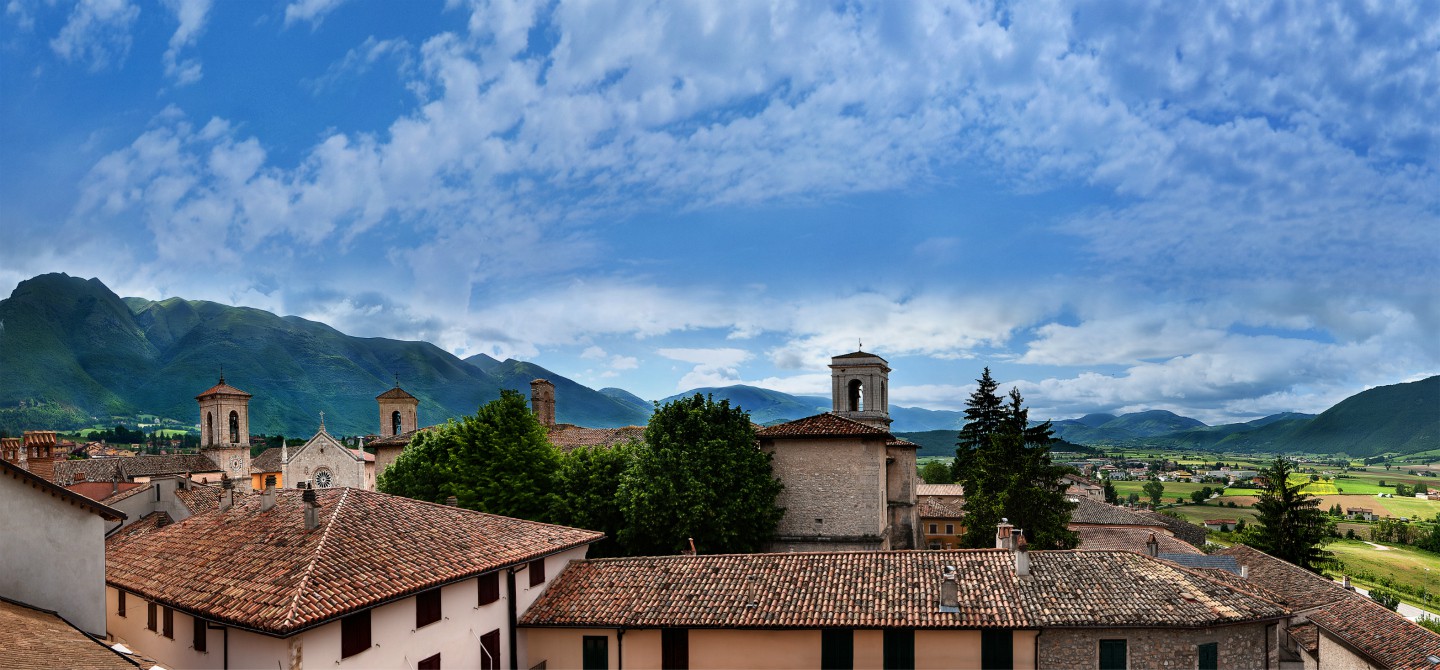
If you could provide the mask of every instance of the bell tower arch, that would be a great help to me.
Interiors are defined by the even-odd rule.
[[[833,357],[830,366],[832,377],[832,413],[864,423],[888,431],[891,421],[888,410],[888,374],[891,370],[884,359],[872,353],[858,351]]]
[[[415,431],[418,426],[418,398],[401,389],[397,378],[396,386],[377,396],[379,415],[379,436],[390,437]]]
[[[239,487],[249,490],[251,481],[248,412],[248,403],[253,395],[227,384],[222,374],[217,384],[197,396],[202,427],[201,444],[201,453],[210,457],[221,471]]]

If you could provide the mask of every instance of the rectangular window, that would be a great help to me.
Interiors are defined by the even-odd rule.
[[[661,630],[661,653],[662,657],[661,662],[663,670],[688,670],[688,629],[680,629],[669,628]]]
[[[1218,661],[1218,643],[1211,643],[1198,645],[1198,670],[1218,670],[1219,666]]]
[[[604,636],[583,636],[582,641],[582,670],[608,670],[608,638]]]
[[[1099,650],[1099,661],[1098,666],[1099,670],[1127,670],[1127,641],[1123,639],[1115,640],[1102,640],[1098,642]]]
[[[945,529],[945,533],[948,535],[954,535],[954,524],[946,524]]]
[[[848,629],[825,629],[821,631],[822,637],[822,650],[821,666],[822,670],[853,670],[854,646],[853,631]]]
[[[196,617],[192,617],[193,627],[193,641],[192,645],[195,650],[199,652],[207,652],[207,625],[204,619]]]
[[[1013,647],[1012,630],[981,630],[981,662],[983,670],[1013,670]]]
[[[151,631],[157,631],[158,627],[158,607],[156,603],[151,602],[147,604],[147,629]]]
[[[887,670],[914,670],[915,666],[914,639],[914,629],[885,629],[883,635],[883,667]]]
[[[371,647],[371,610],[365,610],[342,618],[341,623],[341,658],[347,658],[363,652]]]
[[[483,606],[498,601],[500,593],[500,589],[499,572],[493,572],[488,574],[482,575],[478,578],[478,605]]]
[[[938,524],[933,523],[929,525],[929,534],[938,534]]]
[[[545,571],[544,558],[532,561],[528,564],[529,580],[529,585],[533,587],[544,583],[546,576]]]
[[[117,590],[117,615],[120,617],[126,617],[127,602],[126,601],[126,592],[122,590]]]
[[[441,603],[441,589],[437,588],[415,595],[416,611],[415,628],[420,628],[440,620],[442,616]]]
[[[441,655],[439,653],[419,661],[417,665],[417,670],[441,670]]]
[[[481,670],[500,670],[501,666],[500,643],[500,631],[496,629],[482,635],[480,639],[481,653]]]
[[[162,634],[166,637],[172,639],[174,638],[174,610],[166,606],[163,610],[163,630]]]

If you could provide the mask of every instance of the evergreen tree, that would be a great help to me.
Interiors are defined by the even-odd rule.
[[[459,506],[495,514],[540,521],[550,521],[555,510],[559,463],[558,451],[548,443],[545,431],[528,408],[524,395],[512,390],[503,390],[500,398],[479,408],[476,414],[417,435],[396,461],[381,476],[378,487],[383,492],[434,502],[444,502],[448,496],[456,496]]]
[[[687,538],[694,538],[699,550],[707,554],[759,552],[771,539],[784,510],[775,504],[783,485],[772,473],[770,454],[759,449],[749,414],[725,400],[717,403],[709,396],[696,395],[679,399],[656,409],[645,430],[645,441],[621,479],[617,497],[626,522],[618,537],[626,552],[639,555],[672,554],[689,547]]]
[[[1103,480],[1102,492],[1104,497],[1104,501],[1109,504],[1118,504],[1118,493],[1110,479],[1108,477]]]
[[[1031,426],[1018,389],[1011,389],[1008,406],[994,391],[997,387],[987,367],[967,403],[966,415],[969,420],[958,435],[956,464],[957,482],[965,487],[965,533],[960,543],[966,547],[993,547],[995,525],[1003,518],[1024,531],[1032,547],[1038,549],[1072,548],[1078,544],[1078,536],[1067,528],[1073,504],[1065,496],[1065,484],[1060,478],[1071,469],[1053,463],[1049,450],[1053,438],[1049,422]]]
[[[1330,554],[1321,548],[1330,538],[1330,529],[1335,522],[1320,509],[1320,499],[1300,491],[1307,482],[1290,483],[1289,478],[1293,471],[1290,462],[1283,457],[1277,457],[1270,467],[1260,471],[1267,483],[1254,506],[1257,516],[1256,523],[1246,535],[1245,542],[1264,552],[1303,568],[1318,572],[1322,563]]]

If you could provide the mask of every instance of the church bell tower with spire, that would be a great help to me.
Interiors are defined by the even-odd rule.
[[[196,397],[200,410],[201,453],[209,457],[238,488],[248,491],[251,487],[248,405],[251,394],[227,384],[222,373],[217,384]]]

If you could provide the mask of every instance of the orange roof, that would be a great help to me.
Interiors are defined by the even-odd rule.
[[[196,396],[196,400],[215,395],[222,395],[239,396],[248,398],[253,396],[249,393],[224,383],[223,376],[216,385]]]
[[[40,609],[0,597],[0,664],[7,668],[48,668],[63,667],[76,670],[133,670],[138,667],[147,668],[153,665],[122,654],[80,630],[53,611]]]
[[[314,531],[305,530],[302,490],[278,490],[276,507],[261,513],[259,494],[239,495],[230,511],[208,506],[219,497],[213,487],[192,487],[187,496],[205,499],[188,519],[161,527],[137,523],[107,540],[107,583],[161,603],[229,625],[285,636],[385,601],[600,540],[602,533],[516,519],[349,488],[316,490],[321,525]]]
[[[644,442],[645,426],[629,426],[618,428],[586,428],[562,423],[550,429],[547,437],[551,444],[564,451],[570,451],[581,446],[598,447],[609,447],[632,441]]]
[[[414,400],[418,402],[417,398],[402,389],[398,386],[393,387],[385,392],[378,395],[377,400],[389,399],[404,400]]]
[[[83,495],[70,491],[40,476],[25,470],[14,464],[0,459],[0,474],[11,476],[21,482],[28,484],[34,488],[94,513],[107,520],[114,521],[123,520],[127,517],[123,512],[111,508]]]
[[[831,413],[825,413],[763,428],[756,432],[759,438],[790,438],[852,436],[867,436],[886,437],[887,441],[894,438],[889,432],[860,422]]]
[[[1440,656],[1440,635],[1424,628],[1358,594],[1351,595],[1309,613],[1310,621],[1326,632],[1342,639],[1377,662],[1378,666],[1400,670],[1432,670],[1437,665],[1427,660],[1427,656]]]
[[[1079,548],[1086,550],[1115,550],[1145,553],[1147,544],[1151,536],[1155,538],[1159,546],[1159,552],[1166,554],[1203,554],[1199,549],[1170,535],[1145,528],[1132,527],[1077,526],[1071,529],[1078,534],[1080,541]]]

